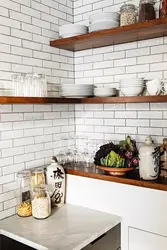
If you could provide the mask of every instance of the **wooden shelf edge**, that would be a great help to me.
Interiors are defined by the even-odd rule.
[[[79,51],[87,49],[102,47],[106,46],[119,44],[123,43],[136,41],[153,38],[160,37],[167,34],[166,33],[167,23],[167,18],[165,17],[166,18],[161,18],[148,21],[120,27],[109,29],[94,32],[68,38],[64,38],[50,41],[50,46],[75,52],[75,51]],[[101,39],[101,42],[97,41]]]
[[[60,98],[55,98],[45,97],[47,98],[39,97],[16,97],[6,96],[0,97],[0,104],[100,104],[119,103],[147,103],[154,102],[152,103],[159,102],[167,102],[167,95],[162,95],[164,96],[143,96],[123,97],[105,97],[99,98],[101,97],[83,98],[64,98],[58,97]]]
[[[5,96],[0,96],[0,104],[57,104],[76,104],[81,102],[80,99],[72,98],[65,98],[57,97],[59,98],[45,97],[23,97]]]
[[[160,96],[141,96],[125,97],[98,97],[88,98],[84,98],[80,100],[82,104],[87,104],[85,103],[92,104],[90,103],[95,104],[116,103],[142,103],[159,102],[167,102],[167,95],[164,95]]]
[[[140,187],[147,188],[164,191],[167,191],[167,185],[159,183],[153,182],[155,181],[150,181],[136,180],[127,178],[119,177],[112,176],[103,174],[95,173],[85,172],[77,170],[69,169],[67,169],[65,170],[66,174],[74,175],[82,177],[90,178],[95,179],[107,181],[124,184],[136,186]]]

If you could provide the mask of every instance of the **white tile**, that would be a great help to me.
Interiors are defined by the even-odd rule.
[[[15,164],[20,163],[21,163],[25,162],[23,163],[34,160],[34,153],[26,153],[28,154],[23,154],[18,156],[14,156],[14,162]]]
[[[129,127],[131,126],[134,127],[132,126],[137,127],[149,127],[149,120],[141,119],[126,119],[126,126],[130,126]]]
[[[149,110],[149,103],[127,103],[126,106],[126,110]]]
[[[125,119],[109,119],[109,116],[108,119],[104,119],[104,125],[119,126],[125,126]]]
[[[137,118],[137,112],[133,111],[115,111],[115,118]]]
[[[147,119],[151,118],[156,119],[162,118],[162,111],[139,111],[138,114],[138,118],[149,118]]]
[[[8,157],[12,156],[19,155],[24,153],[24,148],[22,147],[17,147],[13,148],[7,149],[2,149],[2,157],[4,158],[10,156]]]
[[[137,128],[135,127],[115,127],[115,133],[121,134],[121,133],[125,134],[129,134],[129,133],[133,134],[137,134]]]
[[[114,127],[108,126],[98,126],[98,123],[94,128],[94,132],[97,133],[114,133]]]
[[[0,183],[3,184],[8,183],[14,181],[14,174],[7,174],[9,175],[1,176],[0,177]]]
[[[26,137],[32,136],[43,135],[43,128],[31,128],[33,129],[28,129],[24,130],[24,136],[28,136]]]
[[[26,137],[28,138],[23,138],[15,139],[13,140],[14,146],[15,147],[21,146],[30,145],[34,144],[34,138],[32,137]]]
[[[14,114],[9,113],[11,114],[1,114],[1,120],[2,122],[15,121],[19,121],[23,120],[23,114],[21,113],[12,113]]]
[[[15,130],[11,131],[7,131],[1,132],[1,139],[5,140],[19,138],[23,137],[23,130]]]
[[[4,167],[2,168],[3,174],[4,175],[15,173],[19,172],[20,171],[24,170],[25,166],[24,167],[24,163],[20,163],[22,164],[18,164],[10,165],[6,167]],[[11,192],[10,192],[11,194],[13,193]]]
[[[162,135],[162,128],[149,128],[139,127],[138,129],[138,133],[142,135],[158,135],[156,136],[161,135]]]

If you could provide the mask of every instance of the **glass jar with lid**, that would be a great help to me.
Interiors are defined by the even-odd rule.
[[[17,214],[21,217],[27,217],[32,215],[31,197],[31,173],[29,170],[25,170],[17,173],[16,178],[17,176],[17,184],[18,190],[16,191],[17,207]]]
[[[125,4],[121,6],[120,11],[120,26],[123,26],[132,24],[136,23],[136,9],[135,5],[131,4]]]
[[[46,185],[42,185],[34,187],[33,191],[32,208],[32,214],[34,218],[39,219],[44,219],[50,216],[51,212],[51,202],[48,190]]]
[[[154,0],[140,0],[139,11],[139,22],[144,22],[150,20],[152,20],[156,18],[155,8],[154,7],[154,2],[155,4]]]
[[[43,185],[46,184],[45,177],[45,172],[44,168],[40,167],[38,168],[36,168],[32,170],[31,175],[31,184],[32,190],[33,190],[35,186]]]

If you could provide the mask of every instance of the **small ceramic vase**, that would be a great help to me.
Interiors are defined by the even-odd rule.
[[[139,168],[140,178],[144,179],[145,180],[154,180],[158,178],[159,174],[160,155],[160,147],[155,146],[151,137],[152,136],[148,136],[145,140],[145,144],[139,148]]]
[[[46,181],[51,200],[52,206],[52,207],[57,206],[55,207],[60,207],[64,205],[65,195],[65,173],[64,168],[60,165],[58,164],[57,159],[56,157],[53,157],[50,165],[47,167],[46,172]]]

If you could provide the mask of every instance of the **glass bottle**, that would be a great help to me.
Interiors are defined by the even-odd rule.
[[[161,0],[160,2],[159,15],[160,18],[163,18],[167,16],[167,0]]]
[[[42,168],[37,168],[32,170],[31,175],[31,184],[32,190],[33,190],[35,186],[43,185],[46,184],[45,177],[45,172],[44,168],[40,167]]]
[[[14,96],[24,96],[23,90],[23,86],[25,77],[25,74],[13,74],[12,77],[12,86],[13,84],[12,88],[14,93]]]
[[[44,219],[50,216],[51,212],[51,204],[50,197],[48,192],[47,187],[46,185],[42,185],[34,187],[33,191],[32,208],[32,214],[34,218],[39,219]]]
[[[164,144],[160,145],[160,154],[161,152],[160,162],[161,170],[160,175],[161,177],[165,177],[166,179],[167,175],[167,138],[165,138],[163,139],[163,143]]]
[[[29,170],[25,170],[17,173],[16,178],[17,176],[17,182],[18,190],[16,191],[17,207],[17,214],[21,217],[27,217],[32,215],[31,197],[31,173]]]
[[[150,20],[152,20],[156,18],[156,15],[154,7],[154,0],[140,0],[139,11],[139,22],[144,22]]]
[[[120,26],[123,26],[132,24],[136,23],[136,9],[135,5],[131,4],[125,4],[121,6],[120,11]]]

